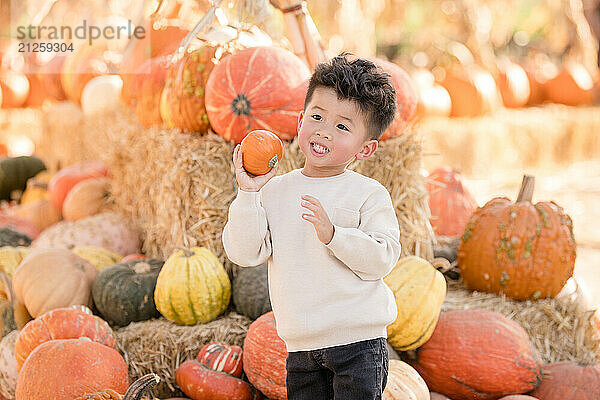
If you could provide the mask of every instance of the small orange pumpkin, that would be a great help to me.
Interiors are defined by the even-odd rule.
[[[243,163],[245,170],[255,175],[262,175],[268,173],[282,158],[283,151],[282,142],[277,135],[269,131],[263,130],[255,130],[247,134],[241,143],[241,149],[243,157]]]

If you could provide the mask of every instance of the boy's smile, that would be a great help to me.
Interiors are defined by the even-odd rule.
[[[356,102],[344,99],[338,99],[336,91],[332,88],[322,87],[316,87],[310,101],[305,110],[300,113],[298,124],[298,139],[300,148],[306,157],[306,161],[302,173],[307,176],[316,177],[325,177],[337,175],[343,173],[346,167],[354,158],[365,159],[371,156],[377,148],[377,140],[367,140],[367,125],[365,115],[360,109]]]

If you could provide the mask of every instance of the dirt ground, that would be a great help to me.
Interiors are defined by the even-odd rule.
[[[556,166],[551,168],[511,172],[503,171],[497,174],[483,177],[465,176],[465,184],[474,195],[480,206],[495,196],[503,195],[511,199],[516,199],[524,172],[536,177],[535,191],[533,198],[534,202],[552,200],[564,208],[573,220],[575,237],[577,242],[577,255],[575,267],[575,278],[584,291],[588,293],[593,307],[600,308],[600,160],[575,163],[565,167]]]

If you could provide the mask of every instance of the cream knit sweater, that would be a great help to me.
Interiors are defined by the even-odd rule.
[[[381,337],[387,337],[386,327],[396,319],[397,311],[394,295],[382,278],[389,273],[400,257],[399,226],[389,193],[385,187],[375,180],[350,170],[336,176],[321,178],[304,176],[299,168],[286,174],[271,178],[259,192],[248,192],[238,189],[237,198],[230,204],[228,220],[222,235],[225,252],[233,263],[247,267],[256,266],[268,260],[269,291],[278,333],[285,343],[289,352],[318,349]],[[312,213],[301,205],[301,196],[307,194],[319,200],[334,226],[334,236],[327,246],[318,240],[314,225],[301,218],[302,213]]]

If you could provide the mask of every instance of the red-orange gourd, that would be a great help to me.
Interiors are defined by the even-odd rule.
[[[107,346],[94,342],[87,338],[79,339],[51,340],[40,345],[31,353],[20,370],[16,388],[16,398],[20,400],[38,400],[42,399],[65,400],[71,400],[91,392],[97,392],[110,389],[124,395],[129,385],[128,376],[128,368],[122,356],[115,350]]]
[[[267,173],[281,161],[283,150],[282,142],[274,133],[264,130],[256,130],[251,132],[242,140],[240,148],[243,159],[243,165],[246,170],[252,174],[257,175],[262,175]]]
[[[249,328],[243,346],[243,366],[245,374],[252,385],[258,389],[268,397],[273,399],[282,400],[287,399],[286,382],[286,364],[287,352],[285,344],[281,338],[277,334],[274,316],[272,311],[261,316],[252,323]]]
[[[534,183],[533,177],[525,176],[520,193],[515,203],[504,197],[494,198],[475,211],[467,224],[459,245],[457,261],[466,286],[470,289],[495,293],[502,293],[511,298],[519,300],[555,297],[560,291],[573,273],[576,254],[576,246],[571,218],[555,202],[539,202],[535,204],[531,203]]]
[[[290,140],[297,135],[298,114],[302,110],[310,72],[305,64],[295,55],[287,50],[276,47],[252,47],[223,58],[210,75],[205,90],[205,100],[210,124],[217,134],[237,144],[251,131],[257,129],[265,129],[274,133],[283,140]]]
[[[418,99],[417,92],[408,73],[400,66],[391,62],[377,58],[369,59],[380,67],[383,71],[391,75],[390,79],[396,91],[397,110],[395,119],[387,130],[382,135],[380,140],[385,140],[402,135],[406,128],[408,123],[413,117],[416,111]]]
[[[243,352],[241,347],[217,342],[211,342],[211,343],[204,345],[197,356],[197,360],[211,369],[227,373],[241,379],[243,369],[242,356]]]
[[[262,398],[259,392],[246,382],[238,378],[221,371],[214,370],[196,360],[190,360],[183,363],[177,368],[176,375],[176,380],[178,385],[185,394],[196,400],[206,399],[215,400],[257,400]]]
[[[35,348],[41,344],[51,340],[62,339],[74,339],[82,337],[90,338],[93,341],[114,348],[115,344],[115,338],[112,330],[108,324],[100,318],[91,314],[91,311],[81,306],[60,308],[45,313],[27,324],[21,331],[15,345],[15,357],[17,361],[17,369],[20,370],[27,358]]]
[[[64,168],[52,177],[48,184],[49,200],[56,209],[62,211],[64,201],[71,189],[78,183],[87,179],[108,176],[108,171],[107,167],[103,162],[95,161],[85,161]]]
[[[509,394],[524,393],[534,389],[542,379],[541,359],[525,331],[520,325],[498,313],[479,309],[444,311],[440,317],[432,337],[417,350],[417,360],[412,364],[426,382],[430,390],[447,396],[454,400],[483,400],[496,399]]]
[[[471,215],[477,208],[477,204],[472,194],[463,185],[461,175],[449,167],[436,168],[425,180],[425,186],[429,194],[429,198],[428,202],[431,213],[430,221],[436,235],[451,236],[456,236],[462,234],[467,223]]]
[[[161,110],[160,110],[162,118],[168,127],[177,127],[184,132],[191,132],[206,133],[210,125],[205,105],[205,95],[207,82],[212,71],[223,55],[230,54],[223,49],[208,44],[187,53],[178,61],[170,66],[167,71],[165,86],[163,94],[164,98]]]
[[[541,400],[585,400],[600,399],[600,364],[587,366],[579,365],[573,362],[556,362],[558,363],[549,364],[544,367],[544,378],[541,383],[531,394]]]

